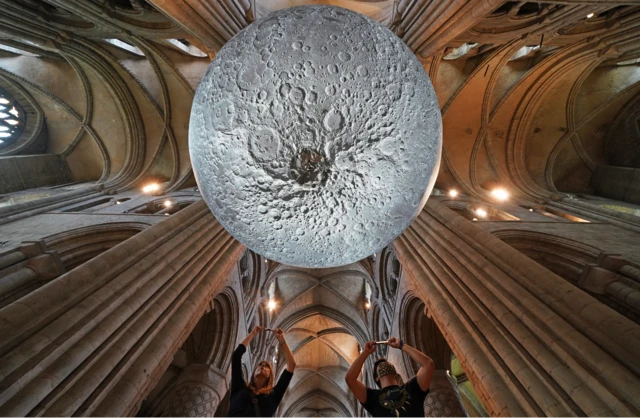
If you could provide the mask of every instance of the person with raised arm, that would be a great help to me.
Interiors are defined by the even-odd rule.
[[[358,378],[366,359],[376,351],[376,342],[372,341],[367,342],[360,354],[350,367],[345,377],[345,381],[356,398],[373,417],[424,417],[424,401],[428,393],[435,367],[433,360],[421,352],[406,344],[398,338],[391,338],[385,342],[388,346],[402,351],[419,364],[420,368],[415,376],[406,383],[402,384],[394,366],[385,359],[379,359],[375,362],[373,376],[379,389],[368,388]]]
[[[232,356],[232,368],[230,402],[228,416],[259,417],[269,417],[273,416],[291,380],[296,365],[293,355],[284,338],[284,333],[282,329],[271,330],[278,341],[280,349],[286,360],[287,366],[274,387],[274,369],[269,361],[260,361],[253,372],[249,384],[245,382],[242,372],[242,357],[253,338],[259,333],[266,329],[260,326],[256,326],[238,346]]]

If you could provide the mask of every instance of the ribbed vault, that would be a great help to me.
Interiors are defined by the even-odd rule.
[[[279,410],[283,416],[335,416],[358,415],[357,403],[344,383],[344,374],[359,352],[359,348],[369,337],[367,330],[367,313],[364,307],[365,286],[373,284],[371,276],[359,263],[339,268],[327,269],[302,269],[279,265],[271,268],[262,292],[264,297],[273,299],[278,303],[274,312],[265,312],[271,327],[281,327],[286,331],[288,342],[294,354],[297,365],[296,372]],[[284,366],[284,358],[279,355],[277,371],[281,373]]]

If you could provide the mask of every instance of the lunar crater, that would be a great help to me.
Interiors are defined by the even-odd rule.
[[[235,237],[250,248],[266,257],[286,264],[305,267],[328,267],[352,263],[378,251],[402,232],[419,212],[432,188],[439,165],[442,129],[439,108],[432,86],[421,64],[399,38],[377,22],[351,11],[327,5],[314,5],[289,8],[271,14],[240,32],[223,47],[212,62],[196,92],[189,130],[189,146],[196,179],[204,198],[220,223]]]

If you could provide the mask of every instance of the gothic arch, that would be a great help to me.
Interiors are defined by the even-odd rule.
[[[0,71],[0,90],[4,90],[12,96],[14,100],[18,103],[25,115],[24,125],[19,135],[11,143],[0,148],[0,156],[15,155],[21,153],[29,153],[33,154],[42,153],[47,150],[47,129],[44,112],[34,98],[30,95],[28,91],[17,82],[5,77]]]
[[[596,263],[600,252],[597,248],[566,238],[541,232],[517,230],[502,230],[492,233],[498,238],[571,283],[577,284],[586,265]]]
[[[262,260],[261,256],[248,249],[247,249],[243,255],[239,262],[240,278],[242,286],[242,290],[243,300],[245,301],[245,305],[251,304],[255,299],[258,292],[261,274],[263,270]]]
[[[514,230],[493,231],[495,236],[557,275],[636,323],[640,323],[640,306],[637,287],[633,282],[636,273],[626,273],[618,268],[608,266],[607,259],[609,255],[594,247],[574,240],[550,234],[532,231]],[[634,272],[638,267],[622,259],[618,260],[623,264],[628,264]]]
[[[213,309],[202,317],[185,343],[186,350],[188,355],[188,363],[210,364],[224,372],[228,369],[236,338],[239,321],[239,303],[234,291],[228,286],[212,300]]]
[[[391,246],[387,246],[381,251],[376,261],[376,280],[379,284],[380,293],[388,311],[391,313],[392,305],[395,300],[398,287],[398,283],[402,269],[400,263],[395,254],[395,252]]]
[[[403,297],[400,307],[399,320],[400,338],[408,344],[429,355],[435,363],[437,369],[446,370],[450,368],[451,356],[452,352],[448,345],[447,341],[435,322],[427,316],[424,302],[411,292],[407,292]],[[405,369],[412,374],[418,371],[418,365],[407,356],[403,356]]]
[[[147,228],[150,225],[140,222],[120,222],[95,225],[74,229],[55,234],[44,238],[44,243],[49,250],[57,252],[66,270],[68,271],[80,265],[137,234],[139,232]]]
[[[334,396],[322,391],[314,391],[290,405],[283,413],[282,416],[286,417],[295,416],[301,416],[300,412],[310,403],[314,401],[320,400],[324,403],[330,405],[333,410],[338,413],[339,416],[357,416],[350,408],[345,407],[345,404]]]

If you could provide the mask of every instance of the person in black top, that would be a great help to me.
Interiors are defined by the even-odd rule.
[[[274,388],[274,378],[272,365],[267,361],[259,362],[248,385],[245,381],[242,372],[242,357],[253,337],[265,329],[257,325],[238,346],[232,356],[232,368],[230,402],[228,416],[255,417],[271,417],[275,412],[291,380],[296,365],[293,355],[284,338],[284,333],[282,329],[272,330],[286,359],[287,366]]]
[[[400,377],[392,364],[383,359],[376,361],[374,371],[374,378],[377,385],[382,389],[375,389],[367,388],[358,378],[367,357],[376,351],[376,343],[372,341],[366,343],[361,353],[348,370],[345,379],[348,386],[358,400],[373,417],[424,417],[423,405],[434,373],[435,365],[432,359],[414,348],[407,345],[397,338],[391,338],[385,343],[393,348],[399,349],[407,354],[421,366],[416,375],[405,384],[400,384]]]

